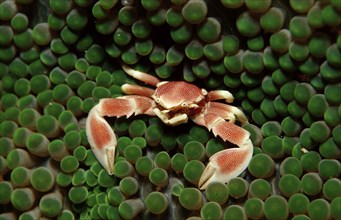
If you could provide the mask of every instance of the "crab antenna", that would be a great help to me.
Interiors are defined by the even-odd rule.
[[[122,69],[129,75],[136,79],[137,79],[145,83],[154,86],[155,88],[160,81],[158,78],[146,73],[132,69],[126,65],[122,65]]]

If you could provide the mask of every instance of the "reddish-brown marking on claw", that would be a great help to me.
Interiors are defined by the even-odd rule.
[[[110,98],[102,100],[102,103],[101,108],[102,106],[101,114],[106,116],[113,117],[119,117],[127,115],[130,115],[133,111],[130,101],[123,99],[111,99]]]
[[[111,136],[109,132],[107,132],[107,126],[102,122],[94,117],[91,117],[90,122],[90,128],[94,145],[97,149],[101,149],[107,145],[110,141],[111,140]]]
[[[137,96],[130,96],[135,104],[136,108],[135,112],[136,111],[138,110],[138,113],[141,113],[149,115],[156,115],[153,112],[154,100],[151,99],[147,97]]]
[[[225,104],[214,102],[209,102],[208,108],[206,110],[206,114],[216,114],[220,116],[225,119],[227,119],[230,115],[232,110],[231,106]]]
[[[211,108],[223,110],[227,112],[229,112],[233,109],[232,108],[230,105],[222,103],[216,102],[209,102],[209,106],[207,107]]]
[[[227,140],[228,141],[239,146],[242,144],[245,139],[245,136],[249,134],[242,128],[232,123],[224,121],[220,121],[215,124],[212,129],[213,133],[219,136],[225,141]]]
[[[247,156],[248,152],[247,150],[242,150],[239,148],[233,148],[221,154],[216,158],[216,161],[217,163],[221,173],[225,174],[230,173],[234,171],[240,166],[242,161],[244,161],[246,156]]]

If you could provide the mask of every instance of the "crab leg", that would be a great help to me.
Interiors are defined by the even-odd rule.
[[[241,110],[234,106],[229,105],[217,102],[209,102],[205,113],[208,114],[212,114],[210,113],[217,114],[228,121],[229,119],[229,122],[234,123],[235,122],[235,118],[237,118],[239,122],[240,122],[243,124],[247,123],[247,120],[244,114]]]
[[[156,87],[156,85],[161,81],[158,78],[146,73],[132,69],[129,67],[125,65],[123,65],[122,68],[126,73],[134,78],[153,86]]]
[[[115,150],[117,142],[116,137],[114,132],[110,126],[104,118],[105,116],[114,117],[119,117],[124,116],[129,117],[134,114],[142,114],[155,115],[152,109],[154,108],[154,104],[153,100],[147,97],[141,96],[131,95],[133,96],[125,96],[121,98],[117,98],[113,99],[111,98],[101,99],[99,103],[95,106],[94,106],[90,112],[86,122],[86,134],[87,134],[89,143],[93,152],[100,163],[106,169],[109,174],[113,174],[114,165],[115,157]]]
[[[139,86],[140,85],[123,84],[121,87],[122,91],[126,94],[131,95],[137,95],[146,96],[151,98],[155,91],[156,90],[145,87]]]
[[[216,181],[226,183],[231,179],[241,174],[247,167],[252,157],[253,151],[253,146],[251,141],[249,137],[249,133],[242,128],[232,123],[225,121],[223,118],[216,114],[207,114],[204,116],[207,128],[212,131],[215,136],[220,136],[224,140],[232,143],[238,146],[238,148],[232,148],[221,151],[216,153],[210,157],[209,162],[204,171],[199,181],[198,185],[200,189],[205,189],[210,182]]]
[[[227,103],[232,103],[234,99],[233,95],[230,92],[226,90],[213,90],[215,91],[211,91],[207,94],[208,100],[213,101],[221,99],[225,99]]]

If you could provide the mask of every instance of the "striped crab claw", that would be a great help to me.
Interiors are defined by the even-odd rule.
[[[105,117],[129,117],[133,115],[143,114],[158,117],[167,125],[174,126],[192,120],[199,125],[204,126],[215,135],[238,146],[238,148],[225,149],[213,155],[202,176],[199,181],[199,189],[205,189],[210,182],[217,181],[226,183],[232,178],[237,176],[244,171],[251,159],[253,151],[253,147],[249,137],[249,133],[242,128],[233,123],[237,120],[243,124],[248,122],[239,108],[223,103],[215,102],[222,99],[229,103],[233,102],[233,96],[230,92],[223,90],[216,90],[208,92],[204,89],[201,89],[194,85],[183,81],[166,81],[162,82],[157,78],[149,74],[134,70],[124,65],[123,70],[129,75],[145,83],[155,87],[155,89],[136,85],[126,84],[122,85],[122,91],[128,95],[117,98],[109,98],[101,99],[98,104],[93,107],[89,114],[86,124],[86,132],[90,146],[96,157],[109,174],[114,174],[115,149],[117,143],[114,131],[105,119]]]

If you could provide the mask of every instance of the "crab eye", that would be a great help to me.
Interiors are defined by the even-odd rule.
[[[182,107],[187,107],[189,105],[185,102],[184,102],[182,103],[181,104]]]

